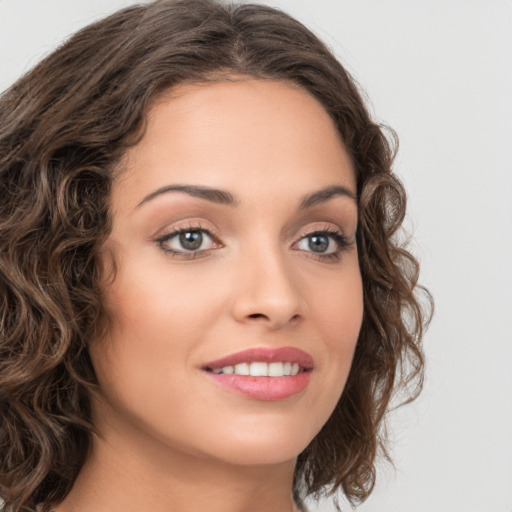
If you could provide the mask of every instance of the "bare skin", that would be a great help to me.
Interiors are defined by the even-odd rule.
[[[327,421],[342,393],[348,375],[361,324],[363,311],[362,286],[355,241],[357,222],[356,186],[353,166],[329,116],[314,97],[287,83],[238,77],[235,81],[179,86],[157,100],[149,114],[147,130],[139,144],[128,151],[112,194],[113,229],[104,252],[113,254],[118,268],[114,281],[108,281],[106,271],[104,299],[112,323],[108,335],[92,344],[91,355],[102,391],[93,398],[93,420],[101,435],[94,438],[91,453],[68,497],[56,507],[56,512],[198,512],[283,512],[296,510],[291,494],[296,459]],[[205,369],[205,363],[248,349],[291,347],[308,353],[314,362],[306,388],[284,399],[261,399],[219,386]],[[224,192],[221,200],[198,196],[197,186]],[[197,247],[183,242],[195,238]]]

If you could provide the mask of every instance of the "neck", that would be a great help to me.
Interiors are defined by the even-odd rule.
[[[171,448],[145,436],[123,435],[117,430],[113,436],[107,429],[102,431],[102,437],[95,436],[90,454],[71,491],[61,504],[55,507],[55,512],[136,512],[143,510],[158,512],[207,510],[211,512],[289,512],[296,511],[291,495],[295,460],[278,464],[264,465],[236,465]]]

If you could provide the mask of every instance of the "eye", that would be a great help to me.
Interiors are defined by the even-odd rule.
[[[313,252],[322,253],[331,253],[337,250],[338,246],[334,241],[331,236],[323,233],[314,233],[300,240],[298,244],[298,248],[302,250],[309,250]]]
[[[329,229],[329,230],[316,231],[308,234],[299,240],[294,246],[299,250],[310,252],[320,259],[339,259],[342,251],[347,248],[350,244],[344,234],[340,232]]]
[[[331,254],[339,249],[338,243],[334,239],[333,235],[323,232],[319,232],[310,234],[300,240],[297,244],[298,249],[308,251],[325,254]]]
[[[209,231],[200,227],[187,227],[185,228],[178,228],[156,240],[160,248],[166,252],[174,256],[180,256],[192,258],[196,257],[200,254],[211,249],[220,247],[221,245],[215,241],[213,237]]]

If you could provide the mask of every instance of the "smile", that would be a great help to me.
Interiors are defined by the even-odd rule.
[[[255,400],[282,400],[297,395],[305,390],[310,381],[314,363],[312,357],[304,351],[291,347],[285,347],[276,349],[258,348],[236,353],[208,363],[201,368],[207,376],[220,386],[236,393],[245,395]]]
[[[272,377],[295,376],[301,371],[301,367],[298,363],[284,362],[273,362],[269,363],[263,362],[255,362],[249,363],[246,362],[237,364],[234,366],[225,366],[221,368],[214,368],[210,370],[216,374],[232,374],[259,377]],[[302,372],[306,370],[302,368]]]

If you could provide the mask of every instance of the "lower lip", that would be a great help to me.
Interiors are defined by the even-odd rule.
[[[308,385],[311,377],[311,372],[302,372],[294,376],[272,377],[259,377],[230,374],[215,374],[211,372],[206,372],[209,377],[221,386],[231,390],[248,396],[254,399],[270,401],[275,400],[283,400],[298,394],[302,392]]]

